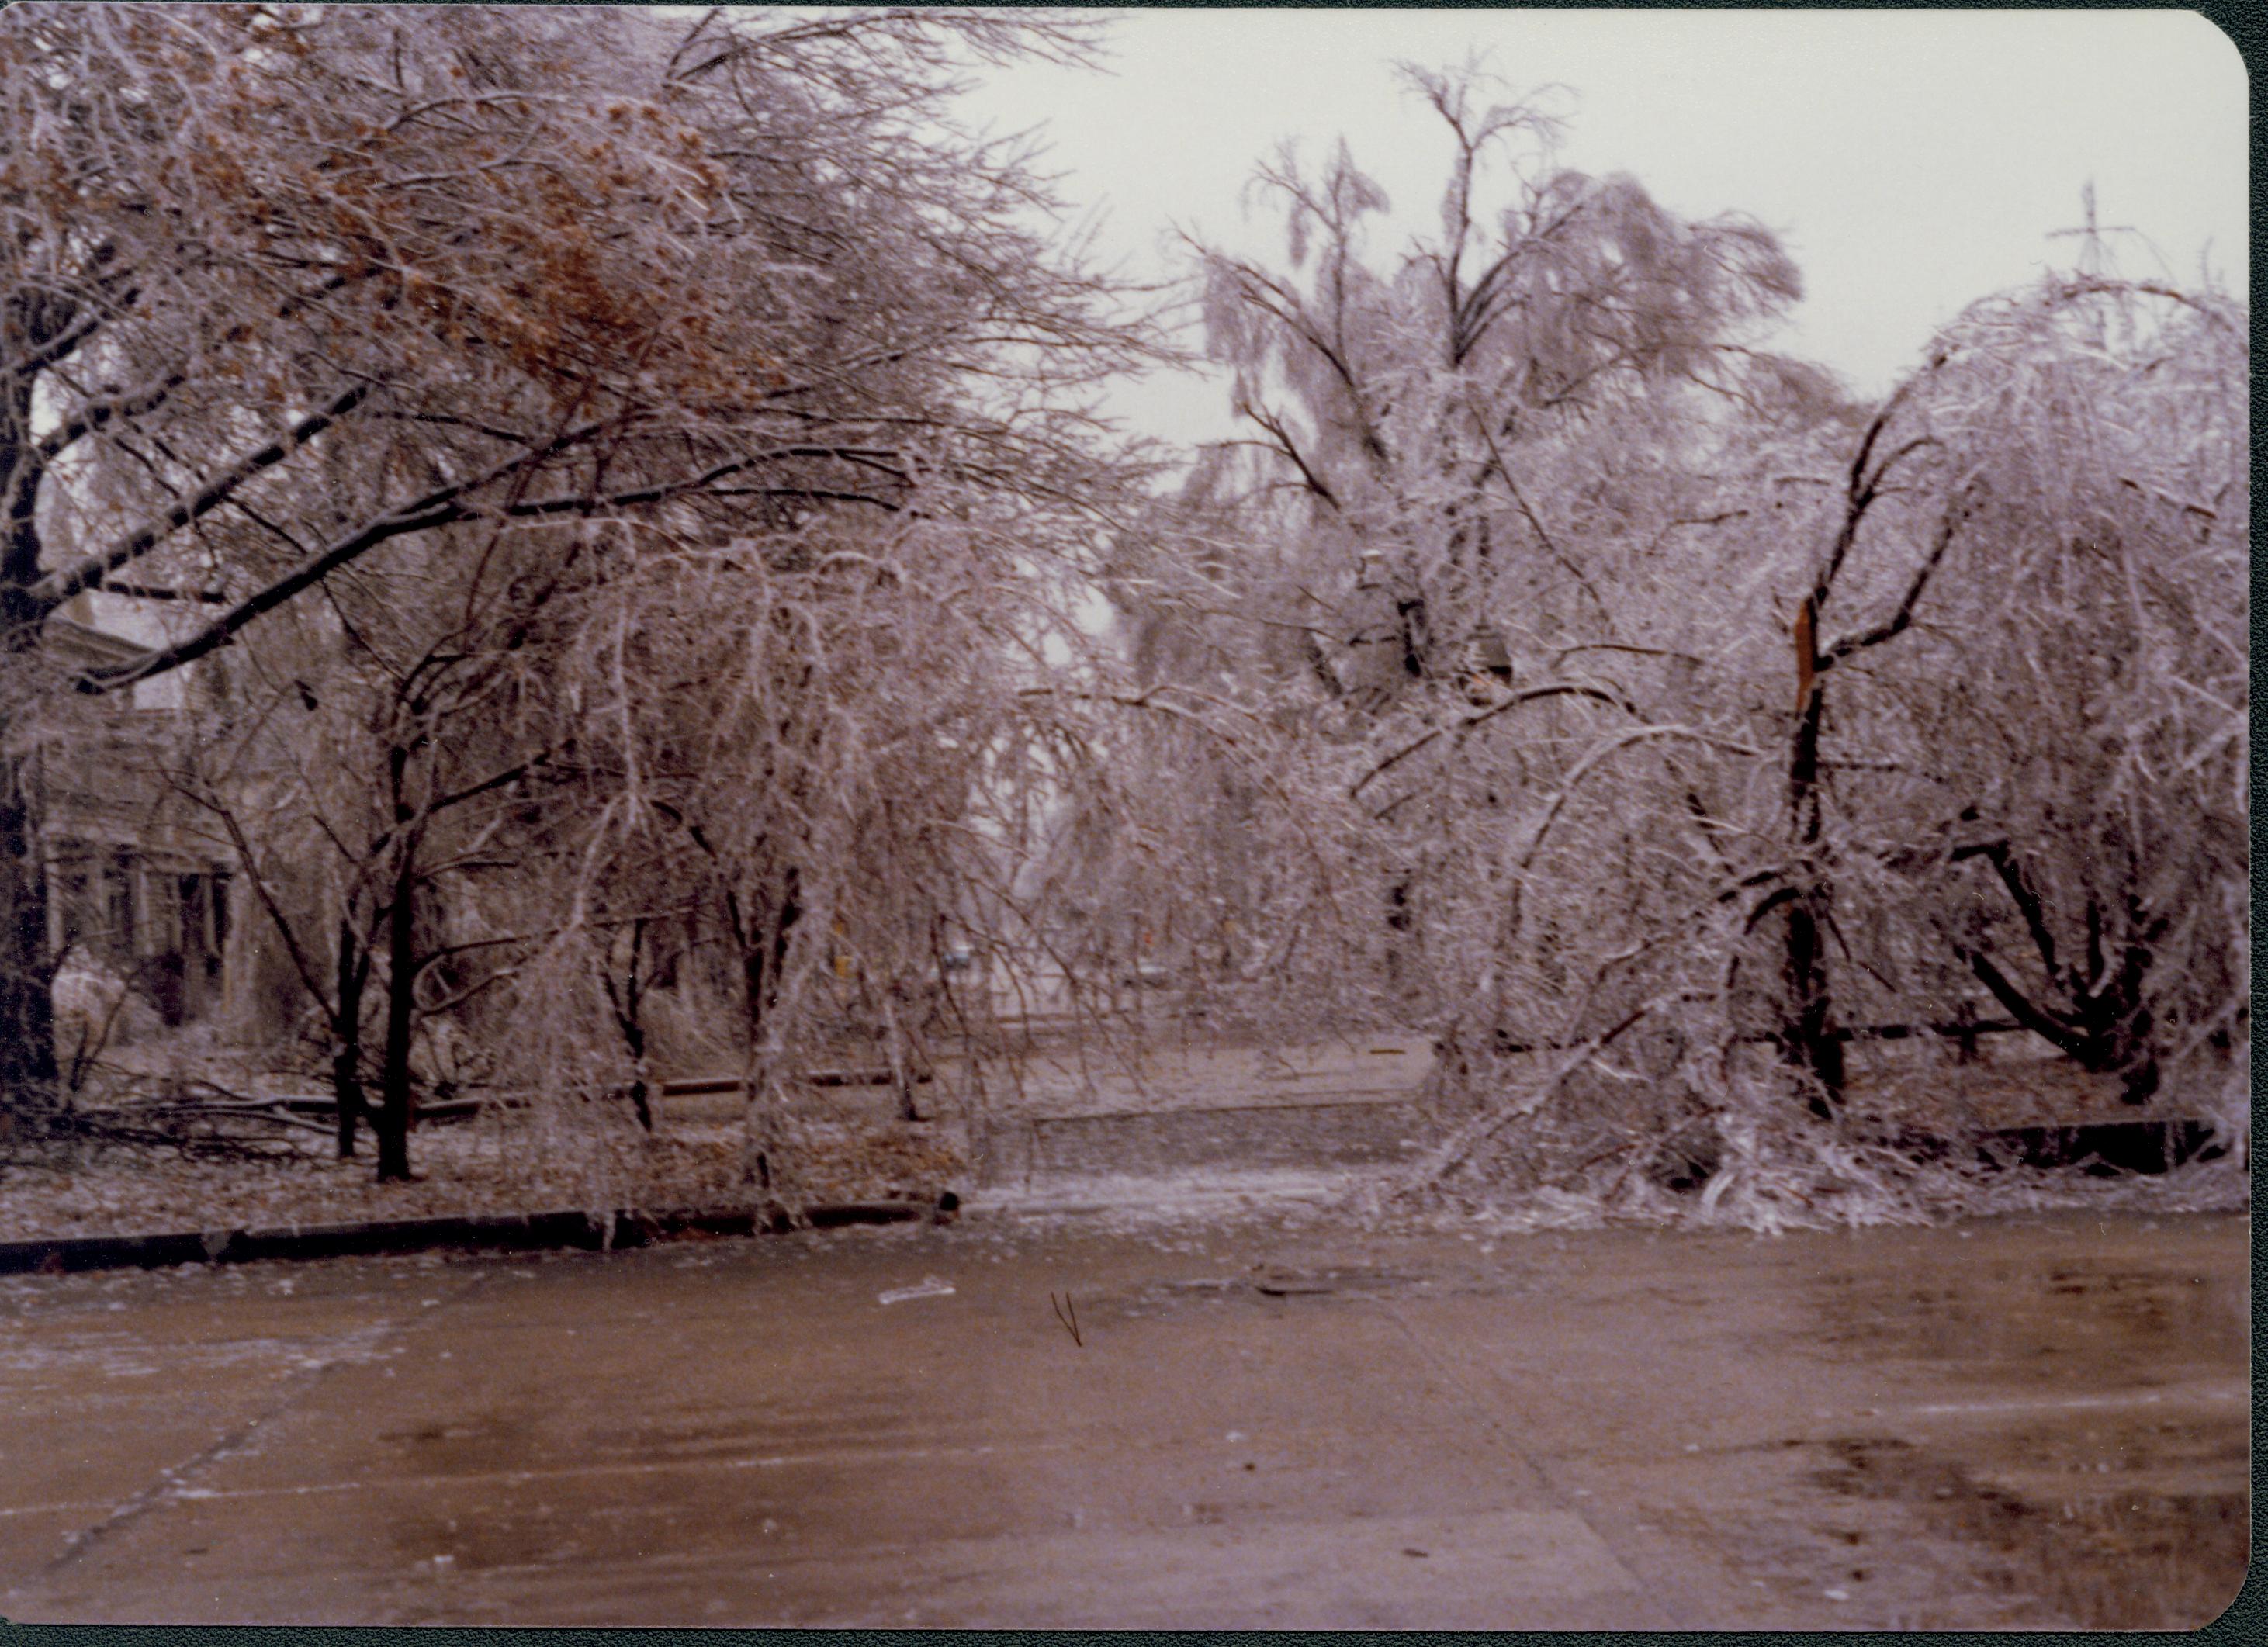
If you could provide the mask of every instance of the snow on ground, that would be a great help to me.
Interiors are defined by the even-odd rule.
[[[979,1102],[953,1069],[921,1092],[928,1122],[905,1123],[886,1088],[815,1091],[795,1121],[792,1192],[810,1203],[959,1192],[971,1216],[1018,1224],[1079,1217],[1127,1229],[1319,1216],[1513,1230],[1672,1224],[1762,1230],[1917,1223],[2058,1207],[2201,1211],[2249,1205],[2242,1092],[2159,1109],[2212,1117],[2236,1139],[2237,1158],[2157,1178],[2091,1180],[2079,1174],[1925,1168],[1797,1132],[1731,1165],[1697,1192],[1675,1193],[1610,1163],[1585,1179],[1512,1192],[1502,1182],[1461,1180],[1424,1198],[1396,1195],[1402,1179],[1373,1145],[1418,1124],[1413,1102],[1431,1057],[1410,1037],[1369,1036],[1278,1049],[1160,1039],[1138,1069],[1053,1049]],[[550,1104],[413,1134],[414,1183],[378,1186],[367,1138],[360,1158],[341,1163],[317,1133],[284,1134],[275,1159],[199,1160],[158,1150],[83,1148],[0,1168],[0,1239],[570,1210],[593,1211],[753,1205],[759,1192],[744,1179],[740,1099],[725,1094],[662,1101],[658,1136],[643,1134],[619,1107]],[[2037,1061],[1988,1060],[1973,1069],[1870,1094],[1876,1121],[2005,1125],[2043,1117],[2116,1119],[2137,1114]]]
[[[414,1182],[379,1185],[368,1139],[357,1159],[340,1161],[313,1136],[274,1159],[197,1160],[151,1149],[81,1150],[76,1157],[0,1168],[0,1239],[291,1225],[357,1220],[580,1210],[595,1211],[749,1205],[756,1197],[742,1176],[740,1129],[734,1125],[666,1122],[652,1139],[630,1128],[506,1130],[481,1124],[419,1130],[410,1143]],[[961,1176],[961,1155],[952,1140],[814,1124],[799,1152],[806,1195],[814,1202],[874,1199],[895,1194],[932,1195]]]
[[[1024,1187],[988,1189],[967,1200],[964,1211],[971,1217],[997,1217],[1043,1225],[1072,1217],[1113,1232],[1155,1226],[1234,1221],[1257,1215],[1296,1218],[1320,1211],[1340,1215],[1372,1205],[1388,1178],[1379,1170],[1283,1169],[1252,1171],[1190,1169],[1152,1174],[1086,1174],[1050,1177]]]

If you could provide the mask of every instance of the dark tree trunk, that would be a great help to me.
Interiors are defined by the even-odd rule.
[[[416,842],[403,842],[387,916],[387,1010],[379,1107],[372,1127],[378,1139],[378,1181],[406,1181],[410,1176],[408,1148],[413,1093],[410,1054],[416,969],[414,912]]]
[[[29,801],[26,761],[0,755],[0,1114],[34,1114],[52,1102],[57,1087],[46,891],[38,837]]]
[[[654,1130],[645,1062],[647,1040],[641,1011],[646,982],[640,972],[646,922],[640,918],[633,922],[628,968],[622,989],[617,989],[609,968],[602,966],[602,977],[625,1048],[633,1065],[633,1077],[627,1091],[635,1114],[642,1128],[650,1134]]]
[[[1823,1120],[1834,1120],[1845,1090],[1846,1076],[1844,1044],[1831,1024],[1831,1001],[1825,968],[1818,893],[1815,892],[1799,897],[1789,905],[1786,969],[1793,1006],[1793,1018],[1784,1032],[1783,1045],[1788,1063],[1815,1084],[1807,1100],[1812,1113]]]
[[[350,922],[342,918],[339,928],[332,1074],[337,1112],[336,1147],[339,1158],[352,1158],[356,1152],[357,1128],[368,1111],[361,1076],[361,1002],[368,966]]]
[[[726,915],[740,955],[747,1031],[746,1055],[752,1069],[771,1009],[777,1004],[780,979],[793,930],[801,915],[799,872],[791,864],[783,878],[780,896],[770,923],[750,919],[736,893],[728,889],[725,894]],[[748,1166],[760,1187],[769,1192],[774,1184],[770,1154],[759,1147]]]
[[[2122,1075],[2125,1102],[2140,1105],[2155,1092],[2161,1077],[2154,1044],[2154,1018],[2143,995],[2143,982],[2154,959],[2154,946],[2169,923],[2166,916],[2150,916],[2130,889],[2124,896],[2124,933],[2117,945],[2116,965],[2108,965],[2104,902],[2092,893],[2087,896],[2083,914],[2084,956],[2076,967],[2060,960],[2046,901],[2007,840],[1992,840],[1958,848],[1953,858],[1982,857],[1991,864],[2024,923],[2047,989],[2036,999],[1982,952],[1963,946],[1957,951],[1976,976],[2022,1026],[2047,1040],[2092,1073]],[[1963,822],[1978,820],[1974,808],[1962,812]],[[2137,866],[2129,862],[2130,887]]]
[[[2154,1016],[2142,998],[2141,985],[2153,957],[2147,944],[2135,944],[2124,950],[2117,966],[2096,989],[2072,989],[2067,1004],[2051,1006],[2036,1002],[1985,955],[1965,948],[1961,953],[1978,979],[2022,1026],[2040,1035],[2092,1073],[2121,1075],[2124,1101],[2139,1106],[2156,1092],[2161,1076],[2153,1045]]]
[[[1784,971],[1791,1012],[1779,1040],[1785,1059],[1809,1085],[1808,1108],[1822,1119],[1833,1120],[1843,1099],[1846,1077],[1844,1043],[1835,1031],[1823,940],[1827,898],[1825,886],[1813,883],[1800,887],[1789,903]],[[1823,717],[1823,690],[1818,677],[1815,643],[1815,605],[1808,601],[1796,627],[1800,701],[1799,719],[1791,757],[1789,781],[1793,832],[1801,852],[1815,853],[1822,833],[1819,791],[1819,745]]]
[[[53,1102],[57,1088],[44,861],[33,805],[32,761],[21,755],[0,753],[0,1117],[40,1110]],[[36,648],[44,612],[29,592],[42,574],[35,507],[45,469],[32,433],[33,373],[12,376],[0,393],[0,668],[15,668]],[[35,347],[58,335],[76,308],[57,298],[9,305],[10,343],[23,341]],[[0,711],[0,740],[11,730]]]
[[[746,919],[737,894],[726,892],[726,913],[740,953],[748,1043],[751,1048],[758,1045],[770,1010],[777,1004],[780,980],[794,929],[801,915],[799,872],[792,865],[785,872],[773,920],[768,923]]]

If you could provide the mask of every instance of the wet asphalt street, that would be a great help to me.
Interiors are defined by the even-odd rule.
[[[961,1224],[522,1259],[388,1260],[12,1279],[0,1288],[0,1615],[18,1621],[1545,1629],[2191,1627],[2219,1613],[2242,1578],[2249,1521],[2248,1219],[2053,1217],[1946,1229],[1756,1237],[1610,1231],[1472,1239],[1254,1223],[1201,1231],[974,1217]]]

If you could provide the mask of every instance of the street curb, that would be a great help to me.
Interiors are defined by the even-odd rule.
[[[733,1237],[951,1217],[959,1202],[948,1195],[936,1202],[897,1201],[824,1203],[805,1209],[799,1221],[779,1212],[740,1207],[603,1213],[563,1210],[524,1214],[473,1215],[113,1236],[70,1237],[0,1242],[0,1274],[62,1274],[101,1269],[395,1254],[431,1251],[622,1250],[687,1236]]]

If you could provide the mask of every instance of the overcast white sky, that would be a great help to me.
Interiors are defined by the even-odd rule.
[[[993,72],[966,112],[1005,129],[1046,124],[1065,194],[1080,208],[1104,212],[1102,245],[1137,274],[1164,271],[1162,237],[1171,223],[1253,251],[1280,252],[1239,202],[1254,165],[1288,137],[1318,158],[1342,134],[1393,199],[1395,235],[1433,223],[1448,152],[1436,118],[1395,85],[1395,59],[1443,68],[1477,52],[1517,88],[1563,84],[1564,163],[1591,173],[1631,172],[1667,207],[1690,217],[1742,210],[1779,232],[1804,270],[1808,294],[1782,346],[1834,366],[1864,393],[1881,392],[1959,308],[2075,255],[2075,241],[2046,238],[2080,221],[2080,187],[2095,183],[2100,223],[2142,231],[2111,239],[2124,272],[2194,277],[2202,255],[2241,294],[2248,266],[2246,73],[2235,47],[2204,18],[2183,12],[1537,11],[1115,10],[1110,74],[1027,66]],[[1121,413],[1152,432],[1189,441],[1228,432],[1222,392],[1187,379],[1150,382],[1123,396]]]

